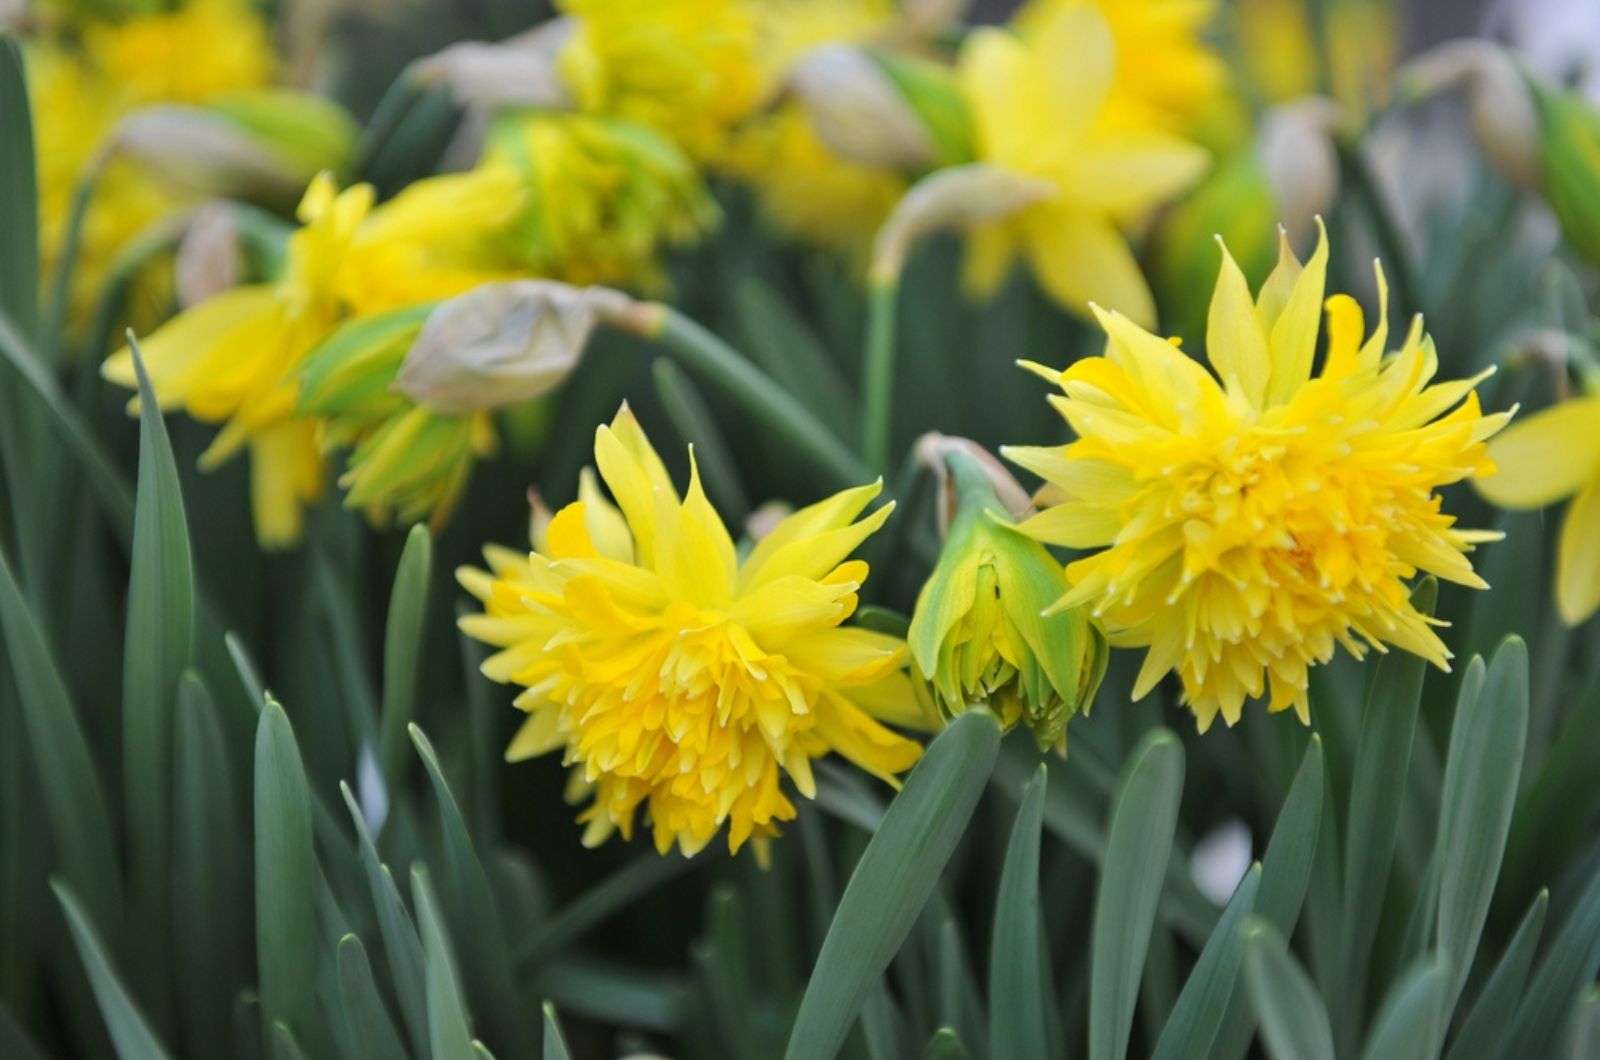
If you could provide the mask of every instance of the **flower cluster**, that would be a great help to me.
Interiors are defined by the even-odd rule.
[[[1439,383],[1439,357],[1419,318],[1391,345],[1382,270],[1373,333],[1351,295],[1325,296],[1331,256],[1325,232],[1304,264],[1284,231],[1271,269],[1273,217],[1308,234],[1331,181],[1363,174],[1364,159],[1340,157],[1326,100],[1264,117],[1256,138],[1237,77],[1254,79],[1252,95],[1285,104],[1276,73],[1228,69],[1211,43],[1220,20],[1213,0],[1029,0],[1006,25],[970,26],[933,0],[559,0],[555,17],[501,42],[461,42],[409,63],[362,134],[335,104],[288,90],[270,26],[244,0],[185,0],[152,11],[66,5],[27,41],[39,137],[45,273],[71,268],[69,317],[145,242],[188,263],[175,298],[156,285],[149,332],[102,362],[105,378],[133,390],[141,355],[159,405],[216,427],[202,469],[248,454],[255,528],[264,547],[291,547],[332,478],[372,524],[443,522],[463,507],[472,467],[504,445],[554,477],[499,413],[535,407],[577,370],[598,328],[657,342],[717,390],[709,401],[664,363],[659,396],[682,436],[703,442],[681,493],[628,406],[598,432],[575,502],[535,522],[531,551],[487,548],[487,568],[457,572],[482,609],[460,627],[495,649],[483,672],[521,688],[510,760],[560,751],[592,845],[647,822],[660,852],[767,841],[817,791],[816,760],[835,753],[891,785],[920,757],[919,731],[980,706],[1065,754],[1069,721],[1091,709],[1115,647],[1142,649],[1135,700],[1171,676],[1202,731],[1258,700],[1310,720],[1309,671],[1335,657],[1401,648],[1444,668],[1450,654],[1411,591],[1426,575],[1481,589],[1468,554],[1495,534],[1458,528],[1441,493],[1470,478],[1497,505],[1531,508],[1574,496],[1561,539],[1558,607],[1575,624],[1600,608],[1600,451],[1595,397],[1571,401],[1498,435],[1510,415],[1480,410],[1476,376]],[[1105,352],[1047,370],[1070,441],[1002,450],[1045,483],[1031,498],[981,445],[936,436],[916,473],[941,479],[941,541],[925,525],[874,537],[895,507],[869,479],[892,465],[893,350],[900,271],[921,236],[955,228],[968,292],[994,296],[1021,260],[1048,308],[1100,324]],[[764,356],[750,361],[665,301],[699,304],[729,275],[792,271],[866,296],[860,410],[828,348],[857,318],[846,304],[822,342],[754,298],[736,314]],[[705,412],[726,402],[787,447],[766,454],[847,488],[737,539],[706,493],[745,505],[748,486]],[[1565,96],[1539,96],[1553,145],[1536,166],[1571,242],[1589,248],[1594,115]],[[769,257],[731,238],[706,282],[682,252],[745,216],[779,236]],[[1212,223],[1243,232],[1241,264],[1196,235]],[[1245,38],[1272,25],[1273,2],[1239,4]],[[893,570],[870,586],[858,549],[874,547]],[[858,612],[863,595],[909,610]],[[1170,332],[1205,340],[1202,363]],[[596,388],[633,374],[595,370]]]

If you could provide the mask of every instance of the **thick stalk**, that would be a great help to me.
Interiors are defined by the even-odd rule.
[[[871,470],[801,403],[729,345],[697,323],[668,306],[657,303],[637,304],[633,320],[618,324],[658,341],[682,363],[706,378],[764,426],[780,434],[839,486],[857,485],[874,477]]]
[[[865,462],[875,472],[882,473],[887,466],[892,437],[896,330],[900,271],[896,270],[875,270],[869,282],[868,320],[863,362],[863,396],[861,434]]]

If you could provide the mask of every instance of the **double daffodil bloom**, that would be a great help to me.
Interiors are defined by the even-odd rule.
[[[1036,369],[1065,392],[1052,400],[1078,436],[1066,447],[1009,449],[1007,456],[1047,480],[1055,503],[1020,527],[1049,544],[1094,551],[1065,569],[1072,588],[1055,607],[1090,606],[1115,645],[1148,649],[1133,695],[1138,699],[1174,669],[1202,732],[1219,714],[1232,725],[1246,700],[1270,694],[1269,710],[1293,709],[1308,720],[1308,668],[1331,659],[1339,644],[1356,657],[1395,645],[1445,668],[1449,654],[1427,618],[1413,607],[1407,582],[1422,572],[1475,588],[1486,587],[1465,554],[1495,534],[1459,530],[1439,506],[1438,488],[1495,470],[1485,443],[1507,421],[1507,414],[1482,415],[1474,389],[1481,377],[1430,385],[1439,361],[1417,318],[1396,353],[1387,354],[1387,316],[1364,342],[1362,310],[1345,294],[1327,299],[1328,349],[1322,369],[1314,373],[1327,255],[1325,236],[1304,269],[1287,248],[1256,300],[1226,251],[1210,311],[1205,347],[1214,374],[1170,343],[1115,313],[1097,313],[1110,339],[1104,355],[1079,361],[1064,371]]]
[[[266,547],[294,544],[301,531],[303,506],[320,496],[326,481],[315,420],[296,417],[297,368],[307,353],[343,320],[448,296],[506,274],[498,262],[497,234],[521,205],[520,177],[508,169],[496,168],[416,182],[394,199],[374,208],[372,186],[359,184],[340,193],[326,174],[313,182],[298,210],[303,226],[289,237],[284,276],[277,282],[248,285],[222,293],[178,315],[140,344],[161,407],[182,407],[197,420],[224,426],[200,460],[203,469],[215,468],[246,448],[252,456],[252,503],[258,536]],[[125,348],[107,360],[102,374],[122,386],[134,387],[131,351]]]
[[[484,164],[510,166],[524,174],[527,189],[526,206],[509,231],[519,259],[534,274],[578,284],[625,284],[654,291],[665,285],[661,262],[664,250],[694,242],[714,226],[718,211],[696,167],[672,142],[646,125],[616,118],[529,110],[507,110],[495,116],[485,147]]]
[[[754,28],[750,11],[741,0],[560,0],[555,7],[574,22],[571,36],[557,55],[558,70],[581,112],[636,121],[669,137],[698,161],[719,158],[730,130],[754,105],[760,81],[755,63]]]
[[[1042,289],[1067,310],[1086,315],[1090,301],[1112,307],[1143,326],[1154,324],[1153,298],[1121,228],[1143,221],[1153,209],[1191,184],[1203,172],[1208,157],[1202,149],[1162,127],[1133,120],[1112,94],[1118,62],[1138,41],[1117,42],[1104,14],[1090,4],[1076,3],[1041,7],[1018,34],[990,27],[973,30],[960,53],[959,73],[971,114],[977,160],[1042,182],[1050,191],[1040,200],[1003,219],[978,226],[969,235],[968,282],[979,295],[994,291],[1018,253],[1025,254]]]
[[[1536,509],[1571,498],[1560,532],[1556,576],[1556,601],[1561,618],[1569,625],[1577,625],[1600,611],[1600,396],[1583,396],[1519,420],[1490,444],[1489,453],[1499,472],[1475,482],[1478,491],[1494,505],[1512,509]]]
[[[920,746],[883,726],[924,722],[904,666],[904,643],[896,638],[842,625],[854,611],[867,565],[847,558],[889,515],[890,505],[859,518],[881,487],[875,484],[848,490],[789,515],[741,559],[721,519],[706,499],[692,461],[689,488],[681,497],[633,415],[625,408],[595,438],[596,464],[616,503],[612,505],[586,476],[578,501],[564,508],[541,530],[531,555],[493,546],[485,551],[491,571],[462,568],[457,577],[485,608],[460,623],[466,633],[501,649],[483,665],[488,677],[525,687],[515,704],[529,715],[506,752],[511,761],[561,750],[572,771],[572,795],[594,800],[583,813],[585,845],[596,845],[618,830],[628,839],[641,806],[646,810],[658,850],[695,854],[727,826],[730,849],[773,836],[796,812],[782,778],[805,798],[816,794],[811,762],[834,751],[889,783],[917,760]]]

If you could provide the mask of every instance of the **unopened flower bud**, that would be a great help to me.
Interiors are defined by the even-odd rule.
[[[582,356],[595,325],[625,314],[634,300],[610,288],[574,286],[547,280],[523,280],[484,285],[442,304],[432,312],[401,367],[394,387],[420,404],[441,412],[464,413],[517,404],[548,392],[566,378]]]
[[[944,452],[958,504],[938,564],[919,595],[906,641],[916,670],[928,682],[940,712],[949,718],[977,705],[988,705],[1008,727],[1026,723],[1041,748],[1064,748],[1067,723],[1075,713],[1087,710],[1105,672],[1107,643],[1081,609],[1051,610],[1051,605],[1068,590],[1062,567],[1040,543],[1020,533],[998,496],[982,463],[952,446]]]
[[[568,110],[574,102],[557,69],[557,56],[576,28],[571,18],[556,18],[498,43],[460,42],[416,62],[413,71],[421,84],[445,84],[457,101],[465,105],[489,108],[531,106]]]
[[[817,136],[835,155],[849,162],[892,169],[917,169],[934,163],[940,156],[939,148],[917,111],[883,65],[863,49],[841,44],[830,44],[813,49],[797,62],[788,79],[789,87],[804,106]]]
[[[1466,38],[1441,44],[1408,63],[1397,77],[1404,93],[1415,98],[1458,89],[1465,93],[1468,116],[1476,139],[1491,162],[1516,184],[1526,189],[1539,186],[1539,115],[1528,83],[1504,48],[1487,41]]]

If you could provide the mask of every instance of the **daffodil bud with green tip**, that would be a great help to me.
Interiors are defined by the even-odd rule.
[[[934,456],[946,470],[953,509],[939,562],[919,595],[907,640],[916,671],[928,682],[940,712],[950,718],[973,706],[986,705],[1009,727],[1026,724],[1041,748],[1065,749],[1067,723],[1074,714],[1087,710],[1103,676],[1107,659],[1106,641],[1081,608],[1047,612],[1067,587],[1062,566],[1040,543],[1016,531],[1014,517],[1001,502],[993,481],[994,472],[961,445],[944,445]]]

